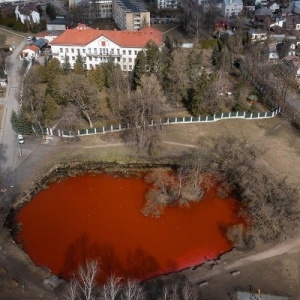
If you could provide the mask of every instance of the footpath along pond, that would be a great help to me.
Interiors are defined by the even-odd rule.
[[[216,188],[211,189],[200,202],[192,204],[188,207],[166,207],[163,214],[160,218],[146,217],[141,213],[145,194],[150,187],[143,179],[132,176],[128,178],[115,176],[103,173],[101,174],[89,174],[66,178],[60,182],[50,184],[49,188],[38,193],[33,199],[20,209],[16,216],[16,222],[22,224],[21,229],[16,238],[32,259],[36,265],[47,267],[54,273],[68,279],[86,259],[97,259],[100,263],[102,281],[107,276],[114,274],[123,278],[134,278],[140,280],[144,280],[160,274],[168,273],[201,263],[206,259],[218,257],[221,253],[229,250],[233,247],[226,237],[226,229],[231,225],[243,222],[238,216],[239,204],[236,200],[231,198],[223,199],[217,197]]]

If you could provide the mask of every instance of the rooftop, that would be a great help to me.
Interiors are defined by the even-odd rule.
[[[122,7],[127,9],[131,12],[137,13],[140,12],[147,12],[148,10],[139,5],[137,2],[128,0],[116,0],[115,3]]]
[[[79,24],[76,28],[72,29],[68,29],[52,41],[50,45],[72,45],[83,46],[87,45],[99,37],[103,36],[120,46],[125,47],[139,47],[137,48],[145,47],[148,41],[151,40],[157,44],[157,45],[161,45],[162,41],[162,33],[159,31],[151,27],[147,27],[139,31],[129,31],[107,30],[100,30],[91,28],[83,24]]]

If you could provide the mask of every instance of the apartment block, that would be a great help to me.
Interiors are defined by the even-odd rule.
[[[113,3],[113,18],[118,27],[122,30],[135,31],[139,30],[146,27],[150,26],[150,12],[134,1],[124,0],[114,0]]]

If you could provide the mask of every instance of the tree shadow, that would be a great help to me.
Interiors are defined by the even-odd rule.
[[[176,262],[169,260],[166,265],[162,268],[155,257],[149,254],[143,249],[139,247],[126,253],[125,262],[120,258],[116,252],[114,246],[108,243],[104,243],[92,242],[89,238],[87,234],[83,234],[70,244],[65,253],[64,264],[60,275],[64,278],[68,279],[77,273],[79,266],[84,264],[86,260],[97,260],[99,264],[100,273],[97,279],[98,283],[103,283],[107,278],[108,276],[113,275],[121,278],[124,280],[130,279],[143,280],[159,275],[165,271],[170,272],[176,270]]]

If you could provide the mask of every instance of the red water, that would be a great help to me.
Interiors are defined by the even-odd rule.
[[[134,177],[128,178],[118,178],[105,174],[100,175],[85,175],[66,179],[59,183],[51,184],[49,189],[42,191],[20,210],[17,216],[17,221],[22,224],[22,230],[17,238],[35,263],[49,268],[53,273],[62,275],[65,279],[69,277],[85,259],[100,259],[102,276],[113,274],[126,278],[146,279],[156,275],[173,271],[197,264],[208,258],[215,258],[222,253],[230,249],[231,245],[225,237],[225,230],[230,225],[241,222],[237,216],[238,204],[234,199],[218,199],[214,191],[210,191],[201,202],[194,204],[189,207],[175,208],[166,208],[163,215],[158,219],[144,216],[140,211],[143,205],[144,195],[149,186],[142,180]]]

